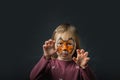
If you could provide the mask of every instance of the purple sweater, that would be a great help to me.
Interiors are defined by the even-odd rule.
[[[87,67],[84,69],[83,69],[73,61],[64,61],[56,59],[52,59],[48,60],[43,56],[42,57],[40,60],[35,66],[32,70],[30,74],[30,80],[95,80],[95,76],[94,75],[90,69],[91,68]]]

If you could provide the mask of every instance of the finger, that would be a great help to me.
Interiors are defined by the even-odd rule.
[[[44,48],[47,46],[43,45],[43,49]]]
[[[43,51],[46,51],[47,47],[46,45],[43,45]]]
[[[90,57],[88,57],[87,61],[91,60],[90,59]]]
[[[77,53],[77,57],[81,55],[80,50],[81,49],[77,49],[76,51]]]
[[[80,52],[82,54],[86,51],[83,49],[81,49]]]
[[[88,56],[88,52],[85,52],[84,55],[84,57],[87,57]]]
[[[73,60],[76,61],[77,61],[76,57],[73,57]]]
[[[79,55],[80,53],[80,49],[77,49],[76,51]]]
[[[78,57],[79,60],[83,59],[84,57],[83,53],[82,55],[81,53]]]
[[[55,42],[54,40],[50,39],[49,38],[49,43],[51,47],[54,46]]]
[[[47,42],[47,46],[48,44],[50,47],[52,40],[53,39],[49,39]]]
[[[43,45],[43,48],[46,49],[47,47],[47,45]]]
[[[77,60],[79,58],[80,54],[81,54],[79,49],[76,50],[77,54]]]
[[[45,45],[48,45],[49,42],[47,41],[45,41]]]
[[[84,61],[86,62],[84,64],[86,65],[90,59],[88,56],[87,59],[86,57]]]
[[[46,45],[48,46],[52,46],[52,39],[48,39],[50,40],[46,41]]]
[[[52,39],[47,40],[50,41],[52,41]]]
[[[50,44],[52,43],[52,39],[47,40],[49,41],[49,45]]]
[[[51,39],[47,40],[50,42],[55,42],[55,40]]]
[[[55,45],[55,41],[53,40],[52,39],[51,46],[54,46]]]
[[[77,62],[77,58],[75,57],[73,57],[73,60],[76,64]]]
[[[90,57],[85,58],[86,61],[89,61],[90,59]]]
[[[76,51],[77,53],[77,57],[79,53],[79,52],[78,48]]]
[[[85,65],[90,59],[90,57],[86,57],[88,58],[84,58]]]

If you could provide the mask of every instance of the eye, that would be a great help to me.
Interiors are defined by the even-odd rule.
[[[61,43],[57,43],[61,45],[63,44]]]
[[[63,43],[60,42],[56,44],[59,46],[62,46]]]
[[[67,43],[68,46],[72,46],[74,44],[71,43]]]

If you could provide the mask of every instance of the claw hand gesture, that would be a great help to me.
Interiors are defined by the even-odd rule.
[[[77,52],[77,58],[75,57],[73,57],[73,60],[79,65],[80,65],[81,68],[85,69],[87,65],[87,64],[90,59],[88,56],[88,52],[85,52],[84,49],[80,49],[82,50],[78,49],[76,50]]]
[[[45,45],[44,43],[43,48],[44,55],[46,58],[50,58],[56,51],[54,47],[55,41],[51,39],[47,40],[49,41],[45,41]]]

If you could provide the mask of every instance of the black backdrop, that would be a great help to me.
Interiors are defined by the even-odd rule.
[[[0,60],[1,64],[0,69],[0,80],[29,80],[29,75],[31,70],[43,54],[42,50],[42,46],[45,40],[49,39],[50,38],[55,27],[62,23],[67,22],[75,25],[79,30],[79,32],[81,40],[81,48],[83,48],[89,52],[89,56],[91,57],[91,61],[89,63],[96,75],[98,80],[120,80],[119,69],[120,65],[119,58],[120,55],[119,50],[120,37],[119,36],[120,32],[118,28],[120,27],[119,22],[120,20],[118,6],[117,2],[115,3],[108,1],[110,2],[87,2],[83,3],[79,1],[47,1],[43,0],[45,1],[34,2],[36,1],[11,1],[1,2],[2,6],[1,7],[1,30],[0,28],[1,36],[1,48],[0,52],[1,56]]]

